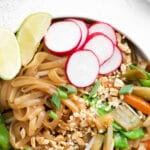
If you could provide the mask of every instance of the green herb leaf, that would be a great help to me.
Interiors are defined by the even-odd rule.
[[[52,94],[51,102],[56,109],[58,110],[60,107],[60,100],[59,96],[55,93]]]
[[[54,119],[54,120],[58,119],[58,117],[56,113],[51,110],[48,111],[48,116]]]
[[[139,128],[134,130],[128,131],[122,131],[120,132],[128,138],[131,139],[135,140],[133,139],[138,139],[144,137],[144,132],[142,128]]]
[[[95,95],[100,85],[100,80],[98,80],[94,85],[89,95],[89,97],[91,97]]]
[[[114,146],[115,144],[115,148],[128,148],[128,143],[127,138],[123,135],[117,132],[118,133],[114,133],[114,137],[115,141]]]
[[[58,89],[58,94],[60,98],[67,99],[68,97],[67,93],[59,88]]]
[[[119,94],[127,94],[131,93],[133,89],[133,85],[131,84],[127,85],[126,85],[121,88],[119,92]]]

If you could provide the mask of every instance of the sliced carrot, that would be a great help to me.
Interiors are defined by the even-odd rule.
[[[140,97],[130,94],[131,95],[126,94],[128,95],[124,95],[124,101],[130,105],[134,108],[148,115],[150,115],[150,104]]]
[[[145,142],[144,140],[144,143],[146,150],[150,150],[150,140],[146,140]]]

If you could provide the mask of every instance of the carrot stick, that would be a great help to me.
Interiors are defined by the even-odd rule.
[[[146,140],[148,141],[144,141],[144,143],[146,150],[150,150],[150,140]]]
[[[150,115],[150,104],[140,97],[130,94],[128,96],[128,94],[124,96],[124,101],[130,105],[134,108],[148,115]]]

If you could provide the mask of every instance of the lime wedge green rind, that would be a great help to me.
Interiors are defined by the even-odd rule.
[[[21,57],[22,65],[25,66],[31,61],[42,39],[46,33],[50,25],[52,17],[49,13],[42,12],[38,12],[30,15],[24,20],[19,29],[16,35],[20,47]]]
[[[1,78],[5,80],[10,80],[16,76],[19,71],[21,67],[20,51],[18,43],[16,39],[15,34],[6,29],[0,28],[0,78]]]

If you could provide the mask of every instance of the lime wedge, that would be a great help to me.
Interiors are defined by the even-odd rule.
[[[46,33],[48,28],[49,27],[51,22],[51,18],[52,18],[50,14],[43,12],[40,12],[29,15],[25,20],[24,20],[18,31],[16,36],[20,47],[21,55],[22,65],[24,66],[28,64],[31,60],[36,52],[41,40]]]
[[[21,66],[20,51],[18,43],[16,39],[15,34],[5,29],[0,29],[0,77],[5,80],[9,80],[15,77],[16,75],[19,71]]]

